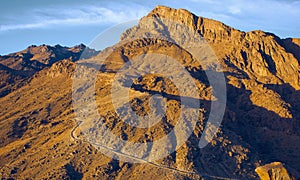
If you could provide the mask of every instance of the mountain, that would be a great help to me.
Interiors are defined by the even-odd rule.
[[[30,46],[24,50],[16,53],[12,53],[4,56],[0,56],[0,73],[1,77],[0,96],[1,97],[6,95],[19,86],[18,84],[34,75],[37,72],[45,68],[45,67],[49,67],[55,63],[62,60],[67,59],[74,61],[78,60],[84,51],[87,57],[94,56],[99,52],[91,49],[86,49],[86,45],[81,44],[70,48],[57,45],[53,47],[46,45],[36,46],[34,45]]]
[[[31,46],[20,52],[10,54],[5,56],[1,56],[0,59],[1,64],[6,66],[15,70],[19,70],[36,71],[40,70],[47,66],[50,66],[56,62],[65,59],[79,60],[81,54],[85,48],[85,45],[81,44],[82,45],[75,46],[71,48],[65,47],[63,47],[59,45],[57,45],[53,47],[47,45],[35,46],[36,45]]]
[[[84,60],[78,60],[85,47],[77,46],[70,48],[58,46],[32,46],[23,51],[0,57],[1,88],[0,109],[0,168],[0,178],[62,179],[138,179],[142,178],[183,179],[253,179],[280,176],[287,178],[300,178],[300,150],[299,113],[300,107],[299,54],[300,46],[299,39],[282,39],[271,33],[260,31],[242,32],[217,21],[197,16],[184,9],[174,9],[160,5],[140,20],[138,25],[123,32],[119,43],[100,52],[89,50]],[[124,87],[130,90],[128,104],[140,117],[150,113],[149,97],[154,94],[161,95],[168,108],[162,120],[150,128],[135,128],[123,122],[115,111],[111,96],[114,78],[118,75],[118,70],[127,62],[133,62],[135,57],[150,58],[154,67],[167,67],[171,65],[159,55],[151,59],[151,54],[161,54],[177,59],[190,75],[199,91],[200,106],[199,118],[191,135],[181,146],[177,145],[185,128],[175,132],[176,143],[160,144],[171,149],[176,147],[176,151],[165,157],[152,162],[123,153],[127,147],[117,147],[104,146],[100,148],[113,151],[116,156],[135,159],[138,163],[132,163],[116,160],[99,150],[84,138],[84,134],[91,132],[76,121],[76,106],[74,102],[74,77],[84,75],[92,68],[82,69],[76,74],[77,70],[89,60],[95,60],[109,53],[97,74],[96,84],[92,87],[95,91],[97,108],[101,121],[118,137],[131,142],[153,142],[167,135],[177,124],[183,98],[179,99],[181,90],[173,82],[158,74],[148,74],[136,79],[130,87]],[[197,49],[201,49],[202,45],[194,43],[193,33],[204,38],[215,54],[216,58],[221,65],[226,82],[227,101],[223,121],[217,133],[206,147],[199,149],[198,144],[205,129],[213,100],[214,93],[205,73],[211,68],[198,63],[190,52],[185,48],[192,45]],[[89,87],[78,88],[79,95],[85,103],[93,100],[88,99]],[[148,38],[150,33],[158,37],[167,34],[167,39]],[[174,22],[185,26],[192,30],[190,34],[181,26],[174,26]],[[144,61],[137,68],[148,69]],[[95,132],[102,127],[90,128]],[[172,69],[173,73],[178,74],[182,72]],[[129,114],[126,109],[119,114]],[[127,82],[120,82],[120,86],[125,86]],[[155,147],[147,147],[155,152]],[[92,79],[87,76],[86,82]],[[100,139],[107,138],[100,135]],[[274,164],[262,166],[270,163]]]

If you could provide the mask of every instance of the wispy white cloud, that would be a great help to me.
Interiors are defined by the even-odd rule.
[[[212,4],[216,4],[220,1],[212,0],[189,0],[196,3],[201,2]]]
[[[99,5],[74,5],[52,8],[34,9],[30,9],[30,12],[25,12],[24,17],[20,16],[10,15],[15,17],[6,19],[17,19],[5,22],[0,22],[0,32],[27,29],[50,28],[61,26],[65,26],[103,24],[116,24],[125,22],[134,19],[138,19],[149,12],[155,5],[160,4],[178,8],[185,8],[192,11],[198,15],[218,20],[245,31],[259,29],[270,31],[274,31],[280,35],[287,36],[287,35],[300,36],[298,29],[300,28],[300,0],[294,0],[230,0],[226,1],[212,0],[189,0],[181,1],[165,0],[141,1],[135,0],[123,1],[119,0],[106,3]]]
[[[0,24],[0,32],[12,30],[32,29],[39,28],[46,28],[51,27],[54,25],[60,26],[63,25],[69,25],[74,26],[81,25],[104,24],[116,24],[129,21],[135,19],[141,18],[142,16],[146,15],[149,10],[145,7],[133,8],[127,7],[107,8],[105,7],[89,6],[74,8],[73,6],[72,9],[60,8],[56,8],[36,9],[30,12],[32,13],[26,15],[27,17],[31,17],[32,22],[29,22],[26,18],[19,20],[13,24]]]
[[[266,31],[270,31],[279,35],[283,37],[290,36],[294,36],[299,37],[300,33],[298,29],[300,28],[300,0],[251,0],[253,1],[245,0],[229,0],[225,1],[213,0],[186,0],[185,3],[186,8],[191,10],[200,16],[204,16],[221,21],[236,28],[246,31],[254,30],[259,29]]]
[[[230,6],[229,8],[229,12],[233,14],[240,14],[241,12],[241,8],[237,6]]]

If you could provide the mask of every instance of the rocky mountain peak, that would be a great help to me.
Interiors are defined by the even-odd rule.
[[[0,63],[13,69],[18,70],[27,70],[38,71],[59,61],[64,59],[68,59],[74,61],[79,59],[86,48],[84,44],[77,45],[73,47],[66,47],[59,45],[51,46],[43,44],[39,46],[34,45],[28,46],[25,50],[4,56],[0,56]],[[89,55],[89,57],[97,54],[97,51],[90,49],[85,50],[85,55]]]
[[[234,34],[239,34],[243,32],[240,32],[240,31],[230,27],[221,22],[214,20],[198,16],[185,9],[175,9],[164,6],[158,6],[152,10],[146,17],[153,17],[164,18],[168,19],[182,23],[191,28],[198,31],[202,36],[208,39],[217,39],[222,38],[222,39],[230,37],[232,35],[232,31],[234,31]]]
[[[190,12],[184,9],[175,9],[164,6],[157,6],[146,16],[149,17],[156,17],[168,19],[180,22],[186,25],[195,29],[197,23],[198,17]]]

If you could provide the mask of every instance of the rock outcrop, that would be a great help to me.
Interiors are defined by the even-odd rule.
[[[286,169],[283,165],[283,164],[279,162],[275,162],[273,163],[272,163],[256,168],[256,170],[255,170],[258,174],[261,180],[292,180],[292,179]]]

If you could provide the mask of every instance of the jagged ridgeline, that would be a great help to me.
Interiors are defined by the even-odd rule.
[[[107,156],[85,140],[76,121],[72,101],[72,78],[79,58],[86,47],[81,45],[70,48],[59,46],[30,46],[26,50],[0,57],[0,138],[0,178],[31,179],[63,178],[78,179],[150,179],[154,178],[165,179],[218,179],[225,178],[248,179],[283,177],[287,179],[293,177],[300,178],[300,130],[300,104],[299,79],[300,39],[282,39],[273,34],[260,31],[242,32],[217,21],[197,16],[185,10],[158,6],[139,22],[140,26],[147,25],[149,17],[170,19],[184,24],[204,38],[213,50],[222,68],[226,80],[227,102],[223,122],[217,134],[205,148],[199,149],[198,143],[206,124],[212,99],[212,88],[207,80],[201,64],[197,64],[189,52],[177,45],[166,41],[133,40],[144,29],[136,26],[126,31],[121,37],[121,41],[129,41],[123,46],[115,49],[106,59],[104,69],[98,73],[95,89],[97,106],[103,123],[118,137],[133,142],[144,142],[155,141],[172,130],[178,121],[178,110],[180,106],[179,89],[167,78],[153,74],[146,75],[134,81],[129,94],[129,105],[138,115],[143,116],[149,112],[149,100],[154,91],[163,93],[168,108],[165,116],[161,121],[150,128],[134,128],[124,123],[114,110],[111,100],[111,87],[117,70],[122,64],[138,54],[149,54],[156,52],[176,58],[189,65],[188,71],[192,76],[199,91],[201,106],[199,110],[199,119],[189,139],[173,153],[166,157],[153,162],[133,163],[119,161]],[[99,52],[89,49],[84,59],[97,58]],[[161,24],[171,34],[176,34],[176,29],[169,28],[166,24]],[[118,150],[118,147],[106,147]],[[85,97],[84,90],[81,97]]]

